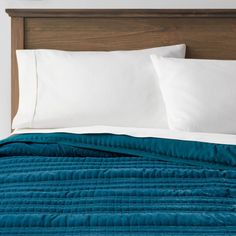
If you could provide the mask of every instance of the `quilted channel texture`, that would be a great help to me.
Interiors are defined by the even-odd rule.
[[[236,146],[151,138],[136,138],[125,136],[103,134],[99,135],[76,135],[75,134],[37,134],[17,135],[5,140],[0,143],[0,235],[178,235],[236,235]]]

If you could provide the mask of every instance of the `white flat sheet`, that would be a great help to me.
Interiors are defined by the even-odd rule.
[[[136,137],[148,137],[165,138],[170,139],[185,140],[205,142],[211,143],[228,144],[236,145],[236,135],[223,134],[207,133],[197,133],[181,131],[175,131],[167,129],[152,129],[134,128],[122,127],[100,126],[92,126],[88,127],[76,127],[72,128],[50,129],[20,129],[16,130],[11,134],[34,133],[50,133],[61,132],[79,134],[103,133],[126,135]]]

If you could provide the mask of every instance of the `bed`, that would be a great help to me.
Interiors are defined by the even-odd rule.
[[[79,129],[68,129],[26,130],[19,132],[0,142],[0,235],[236,235],[236,215],[235,211],[236,197],[235,187],[236,181],[236,135],[190,133],[159,130],[103,127],[92,127]],[[42,10],[8,9],[8,13],[12,19],[12,119],[15,115],[18,107],[19,94],[17,65],[15,51],[19,49],[35,49],[44,48],[76,51],[84,51],[140,49],[165,45],[187,43],[187,57],[215,59],[236,59],[236,10]]]

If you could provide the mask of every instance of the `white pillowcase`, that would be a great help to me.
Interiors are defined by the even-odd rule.
[[[170,129],[186,131],[236,134],[236,61],[183,59],[165,58],[159,58],[154,55],[151,57],[155,68],[159,77],[160,85],[166,107],[168,121]]]
[[[171,46],[133,51],[93,52],[71,52],[51,50],[18,50],[17,55],[19,71],[20,98],[18,111],[13,123],[13,128],[56,128],[100,125],[113,126],[154,128],[167,127],[167,123],[164,104],[161,95],[155,71],[150,58],[151,54],[162,56],[177,57],[185,57],[185,45]]]

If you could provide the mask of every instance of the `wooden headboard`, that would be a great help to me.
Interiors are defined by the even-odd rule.
[[[196,58],[229,59],[236,59],[236,10],[67,10],[58,10],[8,9],[7,12],[12,18],[12,117],[14,117],[18,107],[18,81],[17,64],[15,54],[15,49],[38,49],[42,48],[68,50],[119,50],[140,49],[159,46],[183,43],[187,43],[187,57]]]

